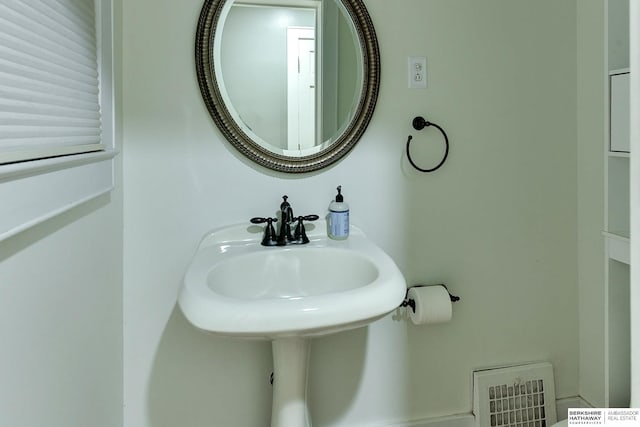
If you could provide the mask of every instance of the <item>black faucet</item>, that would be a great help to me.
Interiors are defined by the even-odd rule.
[[[281,219],[277,242],[279,246],[283,246],[292,241],[293,237],[291,234],[291,224],[294,219],[293,214],[293,210],[290,204],[287,200],[289,196],[285,195],[283,197],[283,201],[280,206],[280,217]]]
[[[319,215],[310,215],[294,217],[292,208],[290,204],[287,200],[289,196],[283,195],[283,201],[280,206],[280,219],[279,230],[277,234],[273,225],[274,222],[278,222],[278,218],[271,218],[255,217],[249,221],[254,224],[259,224],[266,223],[263,238],[261,244],[264,246],[283,246],[291,244],[305,244],[309,242],[304,226],[303,221],[314,221],[318,219]],[[297,221],[293,234],[291,232],[291,224],[295,221]]]

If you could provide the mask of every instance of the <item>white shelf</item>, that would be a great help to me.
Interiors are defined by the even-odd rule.
[[[630,148],[630,76],[629,72],[617,74],[610,74],[609,80],[610,98],[610,151],[617,152],[629,152]]]
[[[630,68],[628,67],[624,68],[623,68],[612,70],[609,71],[609,76],[622,74],[626,74],[630,73]]]
[[[624,158],[629,159],[630,157],[630,153],[628,152],[608,151],[607,154],[608,157],[619,158]]]
[[[628,231],[626,232],[613,233],[611,232],[603,232],[606,244],[606,251],[608,258],[621,262],[628,265],[630,264],[630,240]]]

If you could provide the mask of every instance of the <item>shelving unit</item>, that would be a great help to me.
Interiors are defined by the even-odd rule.
[[[630,161],[629,144],[629,69],[618,69],[609,72],[609,132],[605,142],[605,210],[604,214],[605,270],[606,324],[605,354],[606,368],[606,405],[610,407],[628,407],[630,398],[630,341],[629,274],[630,262],[629,165]]]

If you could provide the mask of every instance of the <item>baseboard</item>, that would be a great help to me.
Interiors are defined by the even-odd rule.
[[[556,400],[557,416],[558,421],[563,420],[567,418],[567,412],[569,408],[588,408],[592,406],[578,395],[574,397],[566,398]]]
[[[474,427],[474,417],[472,413],[425,419],[393,424],[385,424],[380,426],[389,427]],[[567,410],[570,408],[587,408],[592,406],[578,396],[566,398],[557,399],[556,402],[557,417],[559,421],[567,418]]]
[[[397,424],[387,424],[383,427],[474,427],[474,415],[470,413],[468,414],[463,414],[434,418],[430,418],[408,422]]]

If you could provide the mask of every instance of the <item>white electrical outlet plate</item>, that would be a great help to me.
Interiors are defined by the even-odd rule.
[[[427,64],[426,57],[422,56],[409,56],[408,59],[408,88],[421,88],[423,89],[427,87]]]

